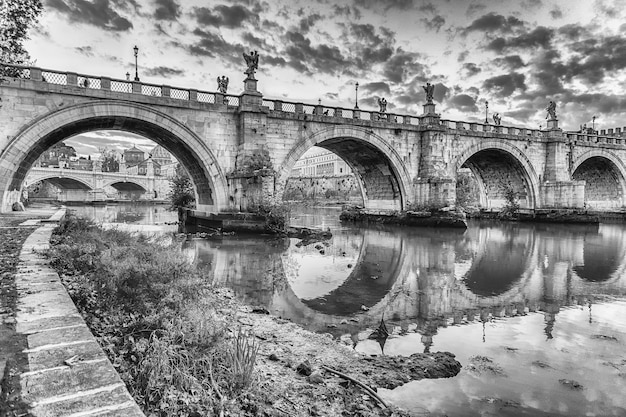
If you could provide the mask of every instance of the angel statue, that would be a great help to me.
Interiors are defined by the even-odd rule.
[[[556,104],[554,101],[550,101],[548,107],[546,108],[547,112],[546,118],[547,120],[549,116],[550,118],[550,120],[556,120]]]
[[[218,87],[218,91],[222,94],[227,94],[227,90],[229,82],[229,78],[225,76],[218,76],[217,79]]]
[[[434,86],[427,82],[425,87],[424,85],[423,88],[426,93],[427,103],[431,103],[433,102]]]
[[[244,58],[247,66],[247,70],[243,73],[247,75],[247,79],[255,79],[254,76],[255,71],[258,69],[258,62],[259,56],[256,50],[249,53],[250,54],[243,53]]]
[[[384,97],[382,98],[378,98],[378,102],[379,108],[380,113],[385,113],[386,111],[387,101]]]
[[[500,117],[499,113],[494,113],[493,116],[494,123],[496,126],[500,126],[501,124],[501,115]]]

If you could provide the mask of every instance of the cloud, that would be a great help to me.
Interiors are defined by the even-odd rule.
[[[231,6],[221,5],[216,6],[212,9],[204,7],[197,7],[192,10],[198,23],[202,25],[218,27],[235,28],[241,27],[244,22],[258,22],[258,17],[250,9],[238,4],[236,4]]]
[[[483,83],[483,88],[490,91],[494,95],[498,97],[507,97],[512,95],[517,90],[526,91],[527,87],[525,81],[525,74],[514,73],[500,75],[486,79]]]
[[[476,104],[476,99],[468,94],[458,94],[453,96],[446,101],[446,105],[451,108],[456,109],[462,112],[467,113],[474,113],[479,110]]]
[[[464,64],[463,64],[462,68],[465,72],[465,77],[470,77],[475,75],[481,72],[481,68],[479,67],[474,63],[466,63]]]
[[[83,46],[81,47],[75,47],[74,49],[79,53],[88,57],[93,57],[94,55],[93,48],[90,46]]]
[[[512,32],[515,28],[521,27],[525,24],[521,20],[513,16],[506,17],[492,12],[477,19],[464,29],[465,34],[475,31],[482,32],[495,32],[508,33]]]
[[[286,46],[284,52],[287,58],[288,65],[301,72],[306,74],[321,73],[328,73],[332,74],[341,73],[350,66],[350,62],[341,52],[336,46],[332,46],[325,44],[313,45],[310,39],[298,32],[291,30],[286,33],[284,38]]]
[[[543,4],[542,0],[524,0],[521,4],[523,8],[532,11],[537,12],[538,10]]]
[[[549,13],[553,20],[554,19],[559,19],[563,17],[563,13],[561,9],[557,6],[554,6],[554,7]]]
[[[371,68],[372,64],[387,62],[394,52],[395,34],[387,28],[381,27],[377,29],[372,24],[353,24],[346,26],[343,35],[348,39],[354,39],[354,41],[349,43],[349,48],[354,59],[355,64],[358,69],[363,70]]]
[[[181,76],[185,74],[185,70],[170,67],[161,66],[150,68],[143,70],[147,76],[158,76],[162,77]]]
[[[390,94],[390,88],[388,83],[384,82],[370,82],[372,83],[368,83],[361,85],[362,90],[372,93],[377,93],[384,94],[382,93]]]
[[[513,70],[515,70],[526,66],[522,59],[519,55],[508,55],[503,57],[494,59],[494,63],[498,66],[503,67]]]
[[[417,8],[419,12],[426,13],[436,14],[438,11],[436,7],[433,3],[429,2],[427,2],[422,4]]]
[[[323,16],[319,14],[315,13],[313,13],[301,19],[299,23],[299,28],[302,34],[307,33],[308,33],[312,26],[313,26],[319,21],[323,19]]]
[[[338,17],[344,17],[349,19],[360,20],[362,16],[361,11],[357,7],[353,6],[347,6],[349,5],[342,6],[334,5],[332,6],[333,14]]]
[[[157,7],[154,13],[154,17],[158,20],[167,20],[172,21],[176,20],[180,17],[181,13],[181,8],[179,4],[174,0],[155,0]]]
[[[84,0],[46,0],[46,7],[52,9],[65,16],[72,22],[87,24],[109,31],[120,32],[127,31],[133,28],[133,24],[127,19],[121,16],[117,11],[113,9],[113,2],[108,0],[96,0],[92,2]]]
[[[543,26],[539,26],[529,32],[523,33],[509,37],[499,37],[494,39],[487,45],[487,49],[491,50],[498,53],[502,53],[504,50],[515,49],[524,49],[549,48],[554,35],[554,29],[548,28]]]
[[[487,7],[486,5],[478,3],[473,3],[469,5],[466,14],[469,18],[470,17],[485,10]]]
[[[383,70],[383,75],[390,81],[396,83],[403,83],[407,79],[409,75],[414,75],[421,76],[424,81],[426,78],[426,67],[418,61],[421,55],[411,52],[405,52],[400,50],[384,63]]]
[[[406,10],[413,7],[413,0],[355,0],[355,4],[366,9],[375,9],[373,8],[381,9],[385,11],[392,9],[402,10]]]
[[[230,62],[238,62],[244,50],[243,46],[239,44],[232,44],[224,40],[224,39],[219,33],[215,33],[196,28],[192,33],[200,38],[197,42],[187,46],[187,48],[190,54],[195,55],[214,57],[220,57],[220,58]]]
[[[431,19],[427,19],[425,18],[420,20],[425,24],[425,26],[429,29],[438,32],[445,23],[445,18],[440,15],[436,15]]]

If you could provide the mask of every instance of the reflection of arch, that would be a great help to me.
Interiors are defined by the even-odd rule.
[[[583,237],[582,258],[582,264],[572,266],[573,271],[579,277],[588,283],[606,283],[623,276],[623,272],[626,267],[626,257],[624,251],[624,233],[621,228],[617,228],[613,225],[605,225],[595,234],[586,235]]]
[[[302,140],[293,147],[282,164],[278,173],[278,181],[279,187],[276,191],[278,197],[282,198],[284,187],[292,171],[293,166],[303,154],[313,146],[321,147],[332,151],[345,161],[350,166],[362,183],[363,199],[366,207],[386,209],[402,209],[407,201],[411,187],[410,177],[402,160],[396,151],[389,143],[379,136],[364,128],[351,126],[333,126],[316,132]]]
[[[5,191],[19,190],[29,169],[41,153],[56,143],[70,136],[94,130],[119,130],[131,132],[150,138],[174,154],[191,175],[197,194],[198,209],[207,209],[211,206],[221,209],[227,207],[227,182],[213,154],[206,144],[191,130],[171,116],[141,104],[123,101],[102,100],[81,103],[60,109],[35,119],[16,135],[0,155],[0,190]]]
[[[589,204],[593,200],[592,205],[600,205],[604,208],[613,207],[619,207],[623,205],[626,194],[626,166],[622,160],[609,150],[599,149],[591,149],[581,155],[572,162],[572,179],[577,180],[585,180],[585,202]]]
[[[25,186],[29,186],[39,181],[48,181],[55,186],[59,188],[68,189],[74,189],[89,190],[93,189],[92,185],[88,182],[81,178],[70,175],[64,175],[62,176],[50,174],[51,175],[44,175],[36,178],[32,178],[29,184],[24,184]],[[75,183],[76,187],[72,187]]]
[[[498,297],[509,298],[519,291],[520,286],[515,284],[528,279],[535,256],[535,238],[533,233],[521,234],[521,228],[483,228],[479,229],[478,244],[478,249],[469,269],[462,278],[464,286],[473,294],[481,298]],[[494,233],[502,233],[502,239],[498,240],[490,237]]]
[[[532,164],[525,154],[518,148],[505,142],[494,140],[484,140],[470,147],[457,157],[456,162],[456,172],[476,154],[480,152],[497,151],[502,152],[518,164],[518,167],[510,167],[518,171],[521,175],[527,189],[527,198],[528,208],[534,208],[538,205],[539,187],[539,179]],[[470,168],[476,175],[476,166],[470,166]],[[476,176],[480,179],[480,174]]]
[[[392,288],[398,279],[399,272],[402,268],[402,262],[404,258],[402,247],[402,240],[396,241],[400,244],[396,246],[383,245],[374,240],[364,239],[360,249],[358,258],[350,273],[341,285],[322,297],[301,300],[309,307],[321,313],[332,315],[350,315],[361,312],[363,306],[370,308],[378,304]]]

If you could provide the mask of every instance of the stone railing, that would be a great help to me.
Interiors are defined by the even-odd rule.
[[[573,141],[579,142],[598,143],[605,144],[626,145],[626,137],[612,136],[614,135],[609,136],[604,133],[603,134],[604,130],[601,130],[601,135],[575,132],[566,132],[566,136],[568,140]]]
[[[202,91],[195,89],[185,89],[130,80],[124,80],[66,72],[0,63],[0,74],[60,85],[75,86],[90,89],[142,95],[213,104],[226,104],[230,106],[239,106],[241,96]],[[262,98],[262,105],[275,112],[310,115],[364,121],[380,122],[403,125],[419,125],[425,116],[388,113],[352,108],[333,107],[320,104],[314,105],[297,102]],[[440,125],[447,129],[462,131],[492,133],[535,138],[544,136],[545,132],[540,130],[471,122],[445,120],[441,119]],[[567,138],[591,142],[626,144],[626,126],[623,131],[619,128],[600,131],[601,135],[589,135],[578,133],[567,133]]]
[[[100,77],[70,72],[63,72],[52,70],[4,64],[0,64],[1,72],[18,78],[22,78],[64,86],[75,86],[90,90],[102,90],[122,93],[137,94],[154,97],[163,97],[187,101],[194,101],[213,104],[225,104],[233,106],[239,106],[239,97],[234,95],[226,95],[215,92],[207,92],[194,89],[185,89],[162,85],[151,84],[138,81],[116,79],[108,77]]]
[[[615,128],[603,129],[600,130],[600,135],[602,135],[612,137],[626,137],[626,126],[622,127],[624,128],[619,127]]]
[[[518,136],[540,137],[543,136],[543,131],[536,129],[521,128],[509,126],[497,125],[482,123],[446,120],[442,119],[440,124],[446,128],[463,131],[468,131],[490,133],[494,133]]]

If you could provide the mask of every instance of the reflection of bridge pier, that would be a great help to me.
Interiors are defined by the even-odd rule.
[[[439,230],[425,229],[418,232],[393,229],[349,231],[338,233],[322,255],[314,246],[296,248],[288,239],[271,245],[253,240],[223,238],[220,242],[200,241],[195,257],[200,261],[205,257],[219,283],[236,285],[238,293],[252,304],[261,304],[275,313],[318,331],[354,335],[361,330],[377,328],[383,314],[387,324],[420,333],[425,350],[430,347],[439,327],[511,317],[532,312],[543,312],[546,322],[545,333],[549,335],[561,307],[586,303],[591,294],[626,294],[624,243],[626,233],[622,227],[559,227],[520,225],[498,226],[470,227],[466,233],[447,234]],[[593,276],[587,266],[593,265],[598,254],[611,261],[605,269],[599,269]]]

